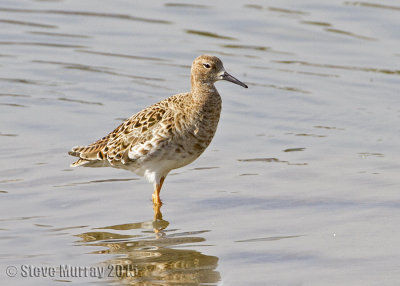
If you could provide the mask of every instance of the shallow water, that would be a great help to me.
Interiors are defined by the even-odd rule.
[[[396,285],[400,279],[399,246],[400,232],[399,168],[400,118],[399,91],[400,75],[400,5],[395,1],[281,1],[274,3],[250,1],[230,1],[229,5],[215,1],[179,2],[147,1],[131,3],[124,1],[5,1],[0,3],[0,214],[0,278],[12,285],[52,285],[67,282],[82,285],[90,283],[152,285]],[[152,187],[143,179],[122,170],[103,168],[68,168],[73,159],[66,154],[72,146],[90,143],[104,136],[124,119],[145,107],[172,94],[189,90],[189,66],[195,57],[204,52],[220,56],[229,72],[249,85],[247,90],[225,82],[216,83],[223,99],[223,110],[217,134],[208,150],[193,164],[173,172],[167,179],[161,194],[164,204],[158,217],[154,218],[151,200]],[[67,266],[105,268],[107,275],[98,279],[95,274],[65,272]],[[43,267],[58,268],[55,277],[44,277]],[[16,277],[7,277],[6,268],[16,266]]]

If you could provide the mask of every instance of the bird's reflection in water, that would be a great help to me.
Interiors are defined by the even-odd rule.
[[[100,254],[115,254],[116,257],[105,262],[106,268],[112,271],[111,275],[115,281],[119,281],[123,284],[138,285],[216,285],[220,279],[220,274],[215,270],[218,263],[218,257],[203,254],[195,250],[183,249],[184,245],[205,242],[204,238],[199,236],[203,231],[180,232],[175,229],[166,230],[170,222],[163,220],[160,208],[155,207],[153,221],[115,225],[96,229],[91,232],[80,234],[80,245],[102,246],[108,249],[94,252]]]

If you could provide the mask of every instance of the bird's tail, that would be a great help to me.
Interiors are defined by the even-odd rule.
[[[68,154],[72,156],[79,157],[79,159],[75,162],[70,165],[72,167],[76,167],[85,165],[89,163],[93,163],[96,161],[102,161],[104,158],[104,154],[101,149],[106,145],[104,144],[98,144],[94,143],[94,144],[87,146],[77,146],[71,149],[73,150],[68,152]]]
[[[70,163],[70,167],[76,167],[85,165],[89,163],[91,161],[83,159],[78,159],[77,161],[71,164]]]

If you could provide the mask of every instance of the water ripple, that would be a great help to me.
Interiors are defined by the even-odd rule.
[[[294,15],[307,15],[310,13],[302,11],[290,9],[277,7],[263,7],[262,5],[252,4],[247,4],[243,6],[250,9],[263,10],[268,10],[274,12],[287,14]]]
[[[32,97],[29,95],[16,94],[8,93],[0,93],[0,97],[1,96],[7,97],[5,96],[13,97],[26,97],[24,98],[28,97]]]
[[[29,46],[42,46],[56,48],[74,48],[78,49],[78,48],[82,49],[83,48],[87,48],[86,46],[80,45],[70,44],[66,44],[38,42],[25,42],[7,41],[0,41],[0,45],[10,45]]]
[[[373,8],[386,9],[393,11],[393,10],[398,11],[400,11],[400,6],[386,5],[374,3],[364,2],[356,1],[358,2],[345,1],[347,2],[344,2],[345,5],[358,6]]]
[[[199,8],[201,9],[210,8],[210,6],[198,4],[194,4],[178,3],[165,3],[164,6],[169,7],[174,7],[191,8]]]
[[[91,38],[90,36],[86,35],[73,34],[61,33],[46,32],[38,31],[30,31],[28,32],[29,34],[42,35],[56,37],[60,37],[77,38]]]
[[[8,24],[19,25],[35,27],[46,28],[57,28],[57,26],[53,25],[44,24],[32,22],[22,21],[13,20],[5,19],[0,19],[0,23],[4,23]]]
[[[16,83],[20,83],[24,84],[37,85],[42,84],[41,82],[37,81],[24,79],[14,78],[0,78],[0,81],[2,81]]]
[[[303,151],[307,148],[290,148],[283,150],[283,152],[296,152]]]
[[[118,57],[132,59],[139,60],[150,61],[167,62],[167,60],[160,58],[153,57],[139,56],[134,55],[122,54],[106,52],[89,50],[77,50],[77,52],[86,53],[92,54],[105,56]]]
[[[124,179],[107,179],[95,180],[83,182],[77,182],[61,185],[56,185],[53,187],[67,187],[79,185],[93,184],[100,183],[116,182],[120,182],[129,181],[138,180],[138,178],[126,178]]]
[[[164,24],[171,24],[172,22],[164,20],[146,18],[140,17],[136,17],[128,14],[108,13],[104,13],[84,11],[75,11],[53,10],[27,9],[11,8],[6,8],[2,7],[4,8],[0,8],[0,12],[28,13],[37,13],[67,15],[79,16],[92,17],[96,17],[109,18],[116,19],[114,18],[125,20],[145,22],[149,23]]]
[[[65,98],[61,97],[62,98],[58,98],[58,100],[63,101],[73,102],[78,103],[84,104],[99,105],[103,105],[103,103],[99,102],[92,102],[88,101],[80,100]]]
[[[276,158],[252,158],[250,159],[237,159],[237,161],[244,162],[264,162],[271,163],[269,162],[285,163],[288,165],[304,166],[309,164],[307,163],[291,163],[288,161],[280,160]]]
[[[287,65],[293,64],[307,66],[317,67],[321,68],[338,69],[346,70],[359,71],[367,72],[382,73],[387,74],[398,75],[400,74],[400,70],[395,70],[376,68],[366,67],[348,66],[340,65],[328,64],[312,63],[303,61],[281,60],[275,60],[272,62],[274,62],[282,64],[289,64]]]
[[[231,49],[240,49],[258,51],[262,51],[274,53],[278,54],[293,55],[295,54],[289,52],[279,51],[275,50],[270,47],[265,46],[247,45],[242,45],[236,44],[238,45],[228,44],[223,44],[225,45],[221,45],[221,47]]]
[[[365,36],[360,35],[350,32],[338,29],[330,28],[325,28],[325,31],[335,33],[352,37],[360,39],[373,41],[377,41],[378,39]]]
[[[311,94],[311,92],[306,90],[304,90],[294,87],[283,86],[279,86],[272,84],[263,84],[251,82],[245,82],[249,85],[254,86],[258,86],[272,88],[281,90],[285,90],[288,91],[301,93],[306,94]]]
[[[271,241],[275,241],[290,238],[297,238],[302,236],[304,235],[294,235],[290,236],[278,236],[272,237],[256,238],[241,240],[233,241],[236,242],[254,242]]]
[[[205,37],[214,38],[229,40],[238,40],[235,38],[227,36],[223,36],[218,34],[206,31],[190,30],[185,30],[185,32],[189,34],[193,34]]]
[[[90,72],[103,73],[113,75],[115,76],[126,77],[134,79],[145,80],[160,81],[164,81],[164,79],[160,78],[151,77],[147,77],[132,75],[119,73],[112,71],[111,71],[109,67],[93,66],[85,65],[76,63],[72,63],[55,61],[53,61],[33,60],[32,62],[44,64],[60,65],[67,69],[74,69],[86,71]]]
[[[0,132],[0,136],[10,137],[14,137],[18,136],[18,134],[6,133],[4,133]]]
[[[19,104],[11,103],[0,103],[0,105],[14,107],[27,107],[29,106]]]

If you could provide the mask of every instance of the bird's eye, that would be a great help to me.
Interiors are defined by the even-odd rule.
[[[209,67],[210,69],[211,65],[207,63],[204,63],[203,66],[208,69]]]

